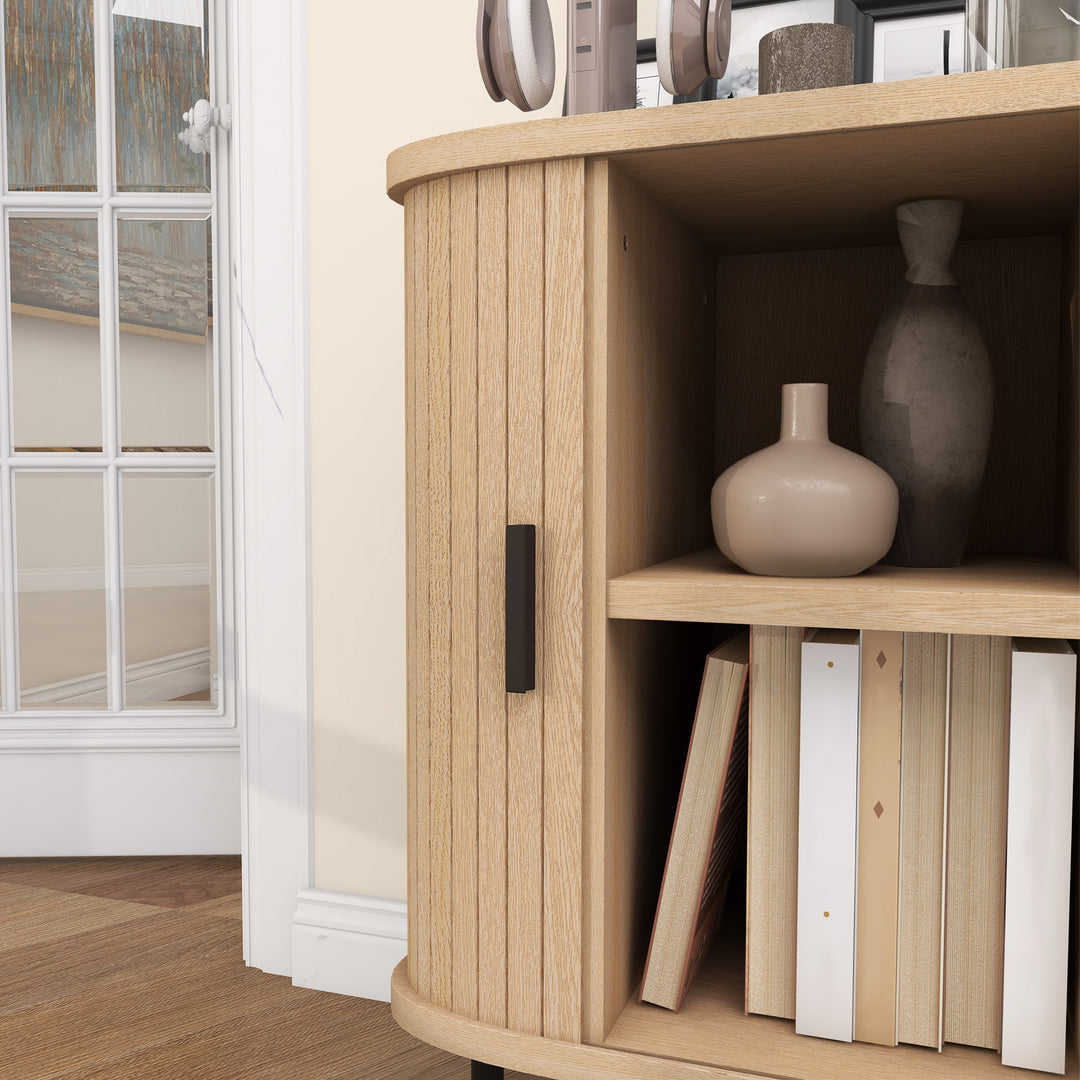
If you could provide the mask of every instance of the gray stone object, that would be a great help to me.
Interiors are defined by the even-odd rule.
[[[759,41],[758,94],[778,93],[852,84],[853,78],[854,35],[848,27],[831,23],[805,23],[783,27],[766,34]]]
[[[948,269],[960,226],[962,204],[954,200],[930,199],[902,204],[896,212],[901,243],[908,263],[905,286],[880,322],[867,354],[859,395],[859,421],[863,452],[892,476],[900,492],[900,510],[896,538],[887,560],[894,565],[918,567],[952,567],[961,562],[987,459],[992,426],[993,388],[987,346],[960,288]]]

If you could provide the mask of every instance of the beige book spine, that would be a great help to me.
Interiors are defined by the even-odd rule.
[[[754,625],[751,634],[749,782],[748,809],[746,936],[746,1012],[795,1019],[799,774],[799,717],[801,650],[804,631],[801,627]]]
[[[1004,951],[1004,918],[1010,638],[958,635],[952,638],[950,712],[944,982],[944,1041],[1000,1050]]]
[[[858,830],[856,900],[855,987],[854,1039],[890,1046],[896,1044],[896,990],[900,820],[901,686],[903,662],[903,633],[898,631],[861,631],[859,743]]]
[[[900,863],[897,993],[897,1041],[941,1049],[942,946],[945,855],[945,817],[948,715],[949,638],[946,634],[905,633],[904,652],[901,784]]]

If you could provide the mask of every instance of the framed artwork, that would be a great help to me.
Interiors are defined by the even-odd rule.
[[[657,64],[655,37],[637,41],[637,108],[710,100],[715,99],[716,80],[709,79],[692,95],[671,95],[663,86],[660,80]]]
[[[835,21],[851,28],[855,37],[854,82],[863,83],[951,74],[964,71],[965,9],[963,0],[835,0]]]
[[[672,104],[674,99],[661,84],[656,61],[656,38],[637,40],[637,80],[636,103],[637,108],[650,107]]]
[[[732,34],[728,67],[724,76],[718,83],[715,96],[721,98],[755,96],[758,90],[759,41],[764,35],[782,27],[804,23],[834,23],[834,0],[773,0],[769,3],[758,0],[733,0],[732,19]]]

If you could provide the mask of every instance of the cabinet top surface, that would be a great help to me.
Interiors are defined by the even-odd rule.
[[[896,82],[858,85],[766,96],[522,122],[443,135],[413,143],[394,151],[387,160],[387,189],[391,198],[402,203],[408,189],[422,182],[466,170],[580,156],[615,157],[632,172],[642,171],[645,178],[670,171],[691,172],[714,159],[716,149],[730,151],[733,144],[768,144],[794,137],[829,137],[831,156],[850,154],[843,135],[871,136],[883,129],[925,130],[949,126],[937,134],[951,143],[966,128],[973,144],[970,151],[992,161],[1012,154],[1017,139],[1025,156],[1044,147],[1051,159],[1027,159],[1028,170],[1069,165],[1075,189],[1078,115],[1080,108],[1080,61]],[[919,152],[919,138],[904,147],[904,153]]]

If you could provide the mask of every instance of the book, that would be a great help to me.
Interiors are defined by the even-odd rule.
[[[946,634],[904,633],[901,765],[900,873],[897,966],[897,1041],[942,1049],[942,978],[945,851],[946,762],[948,715],[949,638]]]
[[[640,999],[678,1012],[704,956],[721,912],[733,868],[745,840],[748,707],[749,630],[742,628],[707,656],[666,862],[641,991]]]
[[[901,631],[863,630],[860,636],[860,690],[858,750],[858,783],[854,1039],[890,1046],[896,1045],[898,908],[901,774],[901,720],[904,635]]]
[[[1065,1068],[1066,1017],[1073,792],[1073,776],[1077,662],[1075,653],[1065,641],[1017,638],[1012,641],[1009,737],[1003,988],[1001,1047],[1002,1064],[1062,1074]]]
[[[949,1042],[1001,1050],[1005,881],[1010,638],[955,634],[951,639],[948,802],[947,825],[943,1040]]]
[[[749,723],[745,995],[745,1012],[794,1019],[795,1007],[799,770],[799,722],[802,627],[754,625],[750,636]]]
[[[814,630],[803,641],[801,667],[796,988],[795,1029],[797,1033],[850,1042],[853,1035],[858,743],[860,663],[858,630]]]

